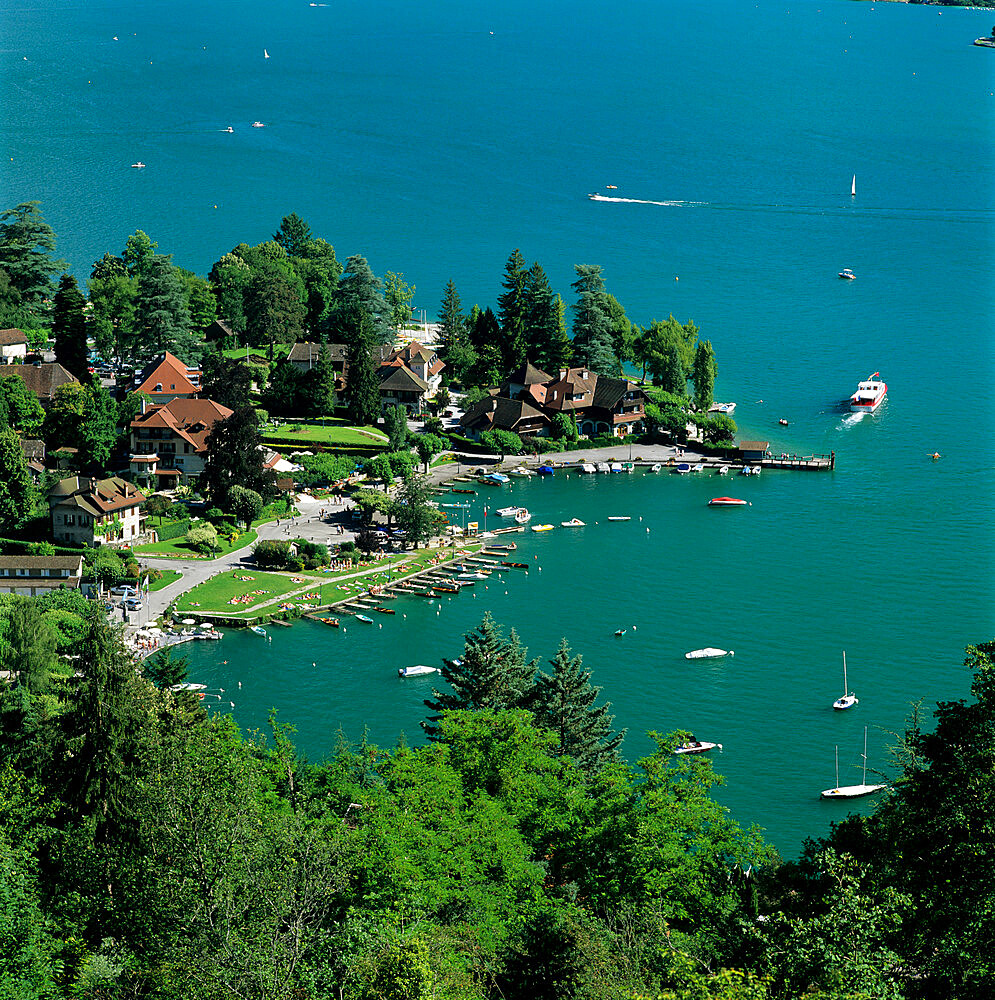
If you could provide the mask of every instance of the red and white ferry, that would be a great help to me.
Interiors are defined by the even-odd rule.
[[[849,399],[851,412],[873,412],[884,399],[887,392],[887,385],[880,377],[880,372],[875,372],[866,380],[859,383],[857,390]]]

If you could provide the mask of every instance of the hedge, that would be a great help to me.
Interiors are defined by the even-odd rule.
[[[0,538],[0,551],[4,554],[25,554],[30,546],[38,544],[38,541],[29,541]],[[90,550],[83,546],[72,547],[54,545],[54,550],[56,555],[78,555]]]
[[[159,541],[166,541],[185,536],[191,527],[191,520],[187,518],[182,520],[162,525],[154,529],[156,531]]]

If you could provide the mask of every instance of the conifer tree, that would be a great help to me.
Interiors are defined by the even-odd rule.
[[[20,293],[24,306],[29,307],[50,295],[53,287],[53,277],[66,267],[65,261],[53,259],[56,242],[55,233],[45,220],[35,200],[18,204],[15,208],[0,213],[0,268],[8,275],[11,285]]]
[[[466,318],[463,314],[461,300],[454,282],[451,278],[446,285],[439,318],[440,322],[439,341],[443,360],[449,361],[446,354],[456,345],[466,338]]]
[[[581,365],[601,375],[616,376],[620,368],[613,352],[611,322],[606,307],[606,293],[600,265],[574,265],[578,278],[571,286],[578,294],[578,302],[574,305],[573,348],[575,364]]]
[[[348,365],[347,396],[349,419],[359,426],[375,424],[379,418],[381,407],[375,352],[380,348],[380,343],[374,332],[374,325],[369,315],[358,300],[348,310]]]
[[[282,219],[280,228],[273,238],[285,251],[288,257],[302,257],[311,238],[311,231],[308,224],[294,212]]]
[[[333,413],[335,390],[335,372],[327,342],[323,338],[319,345],[318,355],[313,368],[304,374],[304,387],[309,414],[315,417]]]
[[[225,419],[215,423],[206,441],[206,454],[203,481],[216,505],[225,510],[229,504],[231,487],[238,485],[253,490],[265,498],[273,496],[275,476],[273,472],[263,468],[263,452],[258,448],[261,442],[256,411],[246,402]]]
[[[501,284],[505,290],[498,298],[498,316],[501,334],[500,346],[502,377],[525,362],[528,347],[526,335],[527,297],[528,272],[525,259],[517,247],[511,254],[505,266],[505,274]]]
[[[501,333],[497,318],[489,307],[482,311],[475,306],[471,317],[473,321],[469,329],[471,342],[475,355],[473,366],[468,375],[468,379],[471,384],[479,386],[494,385],[501,381],[503,361],[499,345]]]
[[[552,374],[565,364],[569,353],[569,341],[563,321],[562,300],[554,294],[542,265],[536,261],[528,271],[525,291],[526,307],[526,337],[529,359],[539,368]]]
[[[427,735],[434,740],[440,737],[439,721],[442,713],[450,710],[505,709],[527,706],[532,694],[538,659],[529,661],[515,630],[505,640],[489,611],[475,630],[466,635],[462,658],[443,661],[441,673],[453,690],[443,693],[433,688],[433,699],[426,699],[425,704],[432,714],[422,725]]]
[[[32,515],[34,501],[34,491],[23,450],[17,433],[9,428],[0,429],[0,534],[9,537]]]
[[[332,308],[327,319],[328,336],[331,342],[348,342],[357,308],[366,314],[372,343],[385,344],[392,342],[393,334],[387,322],[387,306],[382,283],[376,276],[363,256],[354,254],[347,259],[346,266],[339,279]]]
[[[36,602],[25,598],[17,598],[8,611],[2,668],[16,677],[17,682],[33,694],[41,694],[47,690],[52,669],[57,660],[56,637],[49,625],[43,620],[41,612]]]
[[[698,343],[695,353],[693,370],[694,396],[695,405],[698,410],[704,412],[709,409],[713,401],[714,382],[717,370],[713,348],[709,340],[705,340]]]
[[[190,342],[190,318],[185,303],[186,299],[184,285],[168,256],[153,255],[143,266],[139,273],[136,309],[136,324],[139,342],[136,346],[141,350],[154,355],[169,351],[187,359]]]
[[[387,408],[384,414],[384,427],[389,439],[389,445],[392,452],[399,451],[404,447],[408,439],[407,414],[403,407],[395,405]]]
[[[601,688],[590,684],[591,671],[582,669],[582,656],[571,657],[568,642],[563,638],[555,658],[549,661],[553,668],[552,676],[541,672],[536,683],[533,706],[537,723],[554,731],[558,740],[556,755],[571,757],[586,774],[593,775],[607,763],[618,758],[618,750],[626,732],[612,733],[611,726],[614,716],[608,713],[612,703],[594,706]]]
[[[86,380],[88,373],[87,326],[85,316],[85,298],[79,290],[75,277],[67,273],[62,275],[54,300],[52,328],[55,344],[55,359],[78,379]]]

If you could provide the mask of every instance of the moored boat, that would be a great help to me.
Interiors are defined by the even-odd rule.
[[[690,651],[684,654],[686,659],[713,658],[717,658],[734,655],[734,651],[729,651],[714,647],[706,647]]]
[[[368,624],[373,624],[373,619],[365,615],[361,614],[355,614],[355,619],[361,622]]]
[[[267,633],[265,629],[260,626],[256,625],[250,626],[250,630],[255,633],[261,635],[266,635]]]
[[[396,610],[391,608],[375,607],[370,610],[379,613],[392,615],[396,614]]]
[[[723,465],[718,468],[717,473],[719,475],[725,475],[729,473],[729,465]]]
[[[839,798],[848,799],[861,797],[873,794],[886,788],[885,784],[866,784],[867,758],[867,727],[864,731],[863,773],[862,781],[859,785],[839,786],[839,774],[838,745],[836,749],[836,787],[821,791],[821,799],[835,799]]]
[[[585,526],[586,523],[575,517],[569,520],[561,522],[561,527],[574,527]]]
[[[606,473],[610,472],[610,466],[605,462],[597,462],[596,465],[596,471],[599,473]]]
[[[854,693],[848,690],[847,671],[845,651],[843,651],[843,661],[844,691],[842,696],[832,703],[834,710],[846,710],[858,704],[859,700]]]
[[[623,471],[621,463],[617,462],[612,462],[610,465],[610,472],[614,474],[620,473]]]
[[[656,463],[651,466],[650,472],[651,471],[655,473],[661,471],[662,467],[662,463]]]
[[[514,515],[514,519],[517,524],[527,524],[531,519],[532,515],[526,508],[522,508]]]
[[[678,474],[687,474],[691,472],[691,464],[682,462],[676,466],[674,471]]]
[[[614,515],[612,516],[608,516],[606,520],[614,522],[630,521],[632,517],[628,516],[618,515]]]
[[[553,524],[532,525],[531,530],[534,532],[545,532],[553,530],[554,526]]]
[[[506,518],[514,518],[523,508],[519,506],[511,506],[498,509],[495,512],[498,516]]]
[[[578,471],[583,474],[596,474],[597,470],[595,465],[591,463],[584,463],[579,469]]]
[[[337,628],[340,627],[340,623],[338,619],[326,617],[324,617],[317,619],[324,624]]]
[[[887,392],[887,385],[880,377],[880,372],[875,372],[864,381],[858,383],[857,391],[852,394],[849,400],[849,407],[851,412],[873,412],[883,401]]]
[[[541,465],[538,471],[540,476],[549,475],[553,475],[555,471],[554,467],[550,465]]]
[[[708,506],[739,506],[748,505],[748,501],[743,499],[728,497],[715,497],[708,501]]]
[[[528,569],[528,564],[519,562],[502,561],[501,565],[510,568],[517,568]]]

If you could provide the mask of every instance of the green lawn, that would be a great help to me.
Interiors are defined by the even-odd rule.
[[[204,556],[190,547],[186,542],[184,536],[176,539],[134,547],[134,551],[141,556],[151,556],[163,558],[208,559],[213,556]],[[254,530],[240,535],[234,543],[219,538],[219,543],[214,554],[214,558],[226,555],[232,551],[243,548],[255,542],[258,535]]]
[[[180,597],[175,605],[179,614],[204,613],[240,616],[252,611],[254,607],[298,589],[305,585],[292,579],[290,575],[239,569],[233,573],[225,572],[216,575]],[[228,603],[234,598],[248,598],[236,604]]]
[[[173,570],[163,570],[161,578],[151,583],[148,589],[151,591],[157,591],[163,589],[182,577],[180,572]]]
[[[324,421],[318,420],[299,422],[281,422],[278,428],[269,425],[262,435],[262,441],[289,441],[302,444],[311,443],[342,446],[362,446],[366,447],[387,445],[389,440],[387,436],[373,426],[359,427],[351,425],[344,418],[326,417]]]

